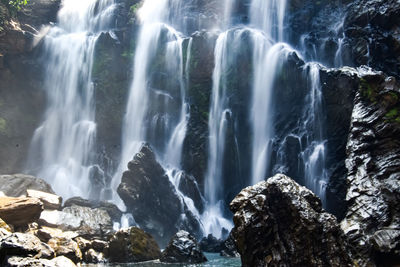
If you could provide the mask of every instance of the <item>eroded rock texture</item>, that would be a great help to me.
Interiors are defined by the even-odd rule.
[[[238,251],[242,257],[242,265],[246,267],[269,266],[352,266],[352,260],[349,254],[347,241],[334,216],[322,210],[320,199],[309,190],[301,186],[285,175],[279,174],[267,180],[242,190],[231,203],[230,207],[234,215],[235,226],[232,232]]]
[[[357,252],[376,263],[388,266],[400,260],[400,205],[400,141],[399,137],[400,131],[400,91],[393,77],[386,78],[382,73],[369,71],[360,72],[360,86],[355,101],[355,106],[352,117],[352,125],[347,147],[348,157],[346,163],[348,171],[348,184],[347,199],[349,206],[345,220],[341,224],[345,232],[349,237]]]

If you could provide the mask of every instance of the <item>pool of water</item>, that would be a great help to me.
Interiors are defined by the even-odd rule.
[[[154,261],[138,263],[122,264],[109,264],[87,265],[83,265],[86,267],[98,267],[102,266],[107,267],[241,267],[241,262],[240,258],[230,258],[222,257],[218,254],[214,253],[204,253],[208,260],[208,262],[200,264],[170,264],[162,263],[158,261]]]

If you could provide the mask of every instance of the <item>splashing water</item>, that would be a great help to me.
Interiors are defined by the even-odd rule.
[[[90,178],[97,167],[93,158],[96,130],[93,89],[91,77],[95,44],[100,33],[111,29],[114,6],[114,0],[65,0],[58,15],[58,24],[52,27],[44,39],[43,50],[46,58],[45,85],[48,103],[43,122],[36,130],[32,140],[27,167],[29,171],[49,182],[57,193],[66,199],[73,196],[79,196],[88,198],[97,192],[91,192],[91,185]]]

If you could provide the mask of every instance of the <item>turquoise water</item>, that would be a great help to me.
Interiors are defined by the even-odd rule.
[[[142,263],[122,264],[116,264],[96,265],[84,265],[87,267],[103,266],[106,267],[240,267],[241,263],[240,258],[228,258],[222,257],[218,254],[214,253],[205,253],[208,260],[208,262],[200,264],[171,264],[161,263],[157,261],[146,262]]]

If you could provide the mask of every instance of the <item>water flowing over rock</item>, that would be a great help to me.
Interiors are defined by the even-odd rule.
[[[158,247],[157,243],[152,236],[140,229],[135,227],[130,227],[132,228],[120,230],[114,234],[111,238],[109,242],[109,254],[111,262],[118,262],[122,263],[127,262],[137,262],[153,260],[160,258],[161,254],[160,248]]]
[[[43,203],[39,199],[31,198],[18,198],[4,197],[0,197],[0,217],[9,224],[10,224],[16,227],[26,227],[30,223],[34,222],[40,217],[43,210]]]
[[[398,140],[400,132],[400,91],[395,79],[391,77],[387,77],[381,73],[366,69],[360,72],[360,86],[356,96],[352,119],[352,125],[347,147],[347,155],[346,166],[348,170],[347,182],[348,186],[346,200],[350,203],[346,216],[341,225],[353,245],[357,253],[361,254],[362,258],[367,258],[378,265],[389,266],[399,261],[400,257],[399,250],[399,226],[400,212],[398,203],[400,199],[399,183],[400,171],[400,146]]]
[[[307,189],[302,187],[285,175],[279,174],[267,180],[246,188],[233,200],[230,207],[234,214],[235,227],[232,232],[239,252],[242,258],[243,267],[270,266],[353,266],[352,260],[349,254],[347,241],[334,216],[323,211],[320,199]]]
[[[199,263],[206,262],[207,258],[204,256],[196,239],[186,231],[180,231],[174,235],[169,243],[162,253],[160,260],[161,262],[172,263]]]
[[[199,233],[200,227],[198,222],[185,203],[176,192],[175,188],[169,179],[161,165],[156,160],[155,155],[148,145],[143,145],[140,151],[128,165],[128,171],[124,172],[121,182],[118,188],[118,192],[127,207],[127,211],[133,214],[136,222],[145,230],[155,237],[161,246],[165,246],[173,235],[182,227],[194,233]]]

